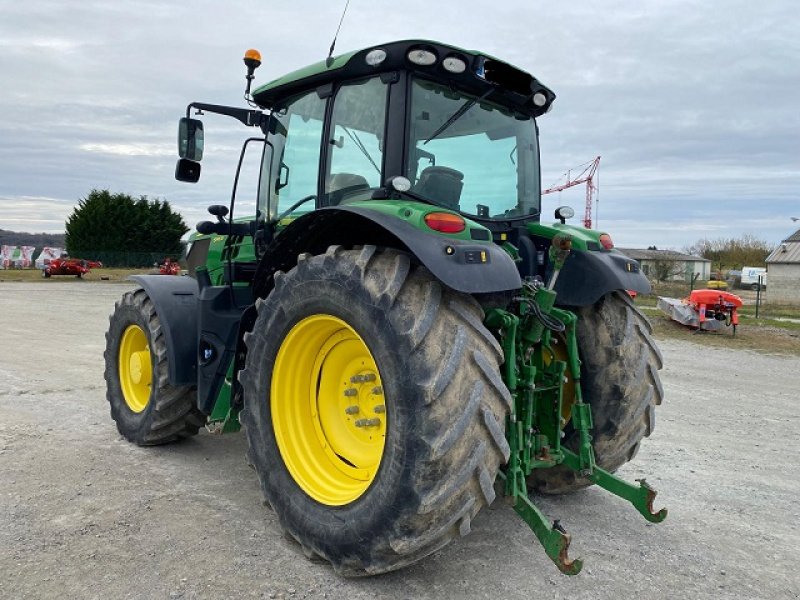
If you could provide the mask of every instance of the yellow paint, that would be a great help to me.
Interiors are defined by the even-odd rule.
[[[364,494],[376,477],[384,451],[387,413],[383,395],[383,387],[376,362],[361,336],[343,320],[327,314],[316,314],[301,320],[288,333],[281,345],[273,368],[270,401],[272,424],[281,456],[290,474],[301,489],[315,500],[325,505],[340,506],[353,502]]]
[[[135,413],[140,413],[145,410],[150,400],[152,380],[152,361],[147,337],[143,329],[136,325],[130,325],[125,329],[120,342],[118,363],[120,384],[124,400],[129,409]]]

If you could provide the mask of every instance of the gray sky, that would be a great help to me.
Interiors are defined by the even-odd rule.
[[[554,184],[563,171],[601,155],[599,228],[609,231],[619,246],[680,248],[703,237],[717,238],[752,233],[775,244],[795,229],[789,217],[800,216],[800,24],[796,4],[785,0],[708,2],[664,1],[558,3],[537,1],[476,2],[352,1],[337,44],[337,53],[398,39],[426,38],[484,51],[533,73],[559,95],[552,112],[540,119],[544,187]],[[94,188],[165,198],[181,212],[190,227],[207,217],[205,206],[228,201],[239,147],[250,132],[229,118],[207,116],[203,176],[196,186],[174,181],[177,121],[190,101],[240,105],[244,82],[243,51],[253,46],[261,51],[264,65],[256,72],[256,85],[325,57],[344,2],[285,2],[54,1],[0,2],[0,229],[59,232],[77,201]],[[570,205],[583,214],[584,187],[545,197],[546,219],[557,203]]]

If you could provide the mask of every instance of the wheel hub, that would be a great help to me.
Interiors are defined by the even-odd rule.
[[[137,325],[131,325],[126,328],[122,336],[119,347],[119,377],[122,394],[126,404],[133,413],[141,413],[147,406],[151,395],[152,373],[152,362],[148,339],[143,329]]]

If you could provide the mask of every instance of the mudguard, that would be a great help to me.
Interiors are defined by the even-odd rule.
[[[396,217],[362,207],[339,206],[319,209],[298,218],[277,235],[268,249],[256,275],[257,283],[256,296],[265,296],[271,288],[274,271],[292,268],[299,252],[324,253],[330,245],[366,245],[391,246],[411,253],[443,284],[456,291],[471,294],[479,294],[515,290],[521,288],[521,279],[515,263],[504,250],[492,242],[466,241],[423,231]]]
[[[194,278],[157,275],[136,275],[128,278],[142,287],[154,305],[165,338],[168,362],[168,376],[170,384],[178,386],[197,384],[198,311],[198,284]]]
[[[638,262],[617,251],[593,251],[573,251],[567,259],[554,287],[557,294],[557,304],[565,306],[587,306],[593,304],[606,294],[616,290],[630,290],[645,294],[650,293],[651,287],[647,278],[641,271]]]

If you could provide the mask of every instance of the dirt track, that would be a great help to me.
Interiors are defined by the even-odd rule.
[[[105,399],[102,357],[107,316],[127,285],[66,281],[0,284],[0,598],[540,598],[800,598],[800,475],[799,360],[664,340],[666,401],[658,413],[657,430],[632,463],[619,472],[629,479],[645,476],[660,493],[655,505],[671,509],[666,523],[648,526],[626,503],[595,488],[563,498],[537,499],[546,514],[561,521],[573,535],[572,555],[585,559],[584,573],[571,579],[561,575],[545,557],[533,535],[509,507],[498,501],[474,521],[471,535],[409,569],[373,579],[347,580],[337,577],[327,565],[309,562],[283,537],[275,515],[263,506],[256,477],[244,462],[245,442],[242,435],[216,437],[204,432],[186,443],[154,449],[141,449],[124,441],[111,423]]]

